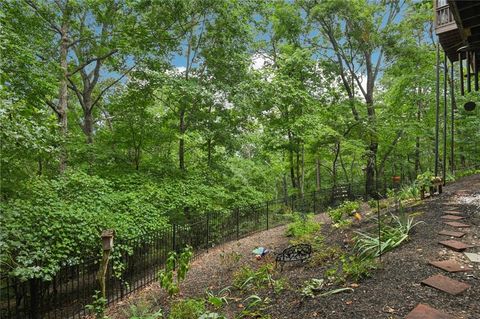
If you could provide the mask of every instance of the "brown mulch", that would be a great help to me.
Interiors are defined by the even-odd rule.
[[[289,318],[363,318],[368,319],[383,318],[402,319],[419,303],[424,303],[460,319],[480,319],[480,264],[471,264],[462,253],[452,251],[439,245],[437,241],[449,239],[436,233],[444,229],[455,230],[444,224],[440,217],[444,209],[454,209],[462,212],[467,218],[462,221],[472,226],[461,241],[465,243],[480,245],[480,175],[474,175],[463,179],[444,188],[444,194],[422,201],[407,209],[409,213],[422,212],[415,219],[425,221],[415,228],[408,241],[393,251],[385,254],[382,258],[380,268],[375,271],[371,277],[356,283],[348,282],[344,285],[354,287],[354,292],[338,294],[326,297],[307,298],[302,296],[300,291],[305,281],[312,278],[323,278],[326,269],[339,265],[339,261],[316,265],[304,265],[294,264],[286,265],[281,273],[278,269],[274,275],[275,279],[284,278],[288,283],[288,289],[276,295],[267,289],[256,291],[261,297],[269,297],[271,301],[268,308],[263,313],[270,315],[272,319]],[[182,294],[177,298],[204,298],[206,288],[216,291],[232,284],[232,278],[236,270],[247,264],[257,268],[266,260],[256,261],[251,252],[256,246],[263,246],[277,252],[288,246],[290,239],[284,236],[286,227],[282,226],[255,234],[251,236],[210,249],[192,263],[190,272],[182,286]],[[425,278],[444,272],[427,264],[429,260],[443,260],[452,258],[473,269],[472,272],[465,273],[445,274],[450,277],[470,284],[473,287],[458,296],[451,296],[420,284]],[[109,308],[108,316],[114,319],[128,318],[124,311],[132,304],[149,303],[168,310],[169,302],[167,297],[156,283]],[[322,214],[315,217],[324,223],[322,233],[328,246],[337,246],[348,251],[354,230],[372,229],[375,225],[372,219],[367,219],[347,230],[341,230],[331,227],[326,216]],[[232,318],[242,310],[242,300],[252,294],[232,289],[232,298],[229,305],[218,311]],[[221,257],[232,252],[236,252],[242,255],[238,263],[227,262]],[[473,248],[468,251],[479,252],[480,248]]]

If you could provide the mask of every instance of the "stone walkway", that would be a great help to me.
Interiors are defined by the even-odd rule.
[[[444,220],[445,228],[438,233],[439,239],[437,243],[458,253],[464,253],[468,260],[472,263],[480,263],[480,253],[468,252],[468,251],[478,246],[463,242],[462,239],[471,227],[477,227],[474,225],[470,225],[468,216],[457,210],[461,204],[455,203],[451,204],[447,203],[443,208],[441,219]],[[427,267],[435,267],[443,272],[424,279],[421,283],[422,284],[450,295],[454,298],[461,298],[461,294],[466,290],[472,288],[470,284],[454,279],[450,278],[449,274],[461,272],[467,273],[472,271],[471,265],[465,264],[451,258],[446,260],[429,260]],[[406,317],[406,319],[450,319],[459,318],[452,314],[447,314],[448,309],[441,310],[432,308],[428,305],[419,303]],[[461,190],[455,194],[459,196],[463,196],[469,194],[468,190]]]

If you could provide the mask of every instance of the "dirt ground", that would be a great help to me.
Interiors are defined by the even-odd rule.
[[[338,261],[329,262],[323,265],[287,264],[282,272],[278,268],[274,275],[275,279],[283,278],[288,284],[288,288],[278,295],[267,289],[255,292],[262,297],[269,297],[271,301],[263,313],[274,319],[289,318],[345,318],[360,319],[389,318],[394,319],[403,318],[419,303],[424,303],[460,319],[480,319],[480,264],[471,264],[462,253],[454,252],[439,245],[437,241],[449,239],[436,233],[444,229],[454,230],[439,218],[444,210],[451,209],[461,211],[466,218],[462,222],[472,225],[461,242],[479,246],[468,250],[480,253],[480,175],[474,175],[460,180],[444,188],[443,194],[425,200],[406,209],[410,213],[417,213],[416,220],[425,221],[415,228],[408,241],[396,249],[383,255],[379,269],[375,270],[372,277],[356,282],[348,282],[343,286],[354,287],[354,292],[314,298],[303,297],[300,292],[305,281],[312,278],[323,278],[325,270],[335,265]],[[254,234],[246,238],[216,247],[203,254],[192,263],[190,272],[182,286],[182,294],[176,298],[203,298],[207,288],[216,291],[231,285],[234,272],[247,263],[253,267],[259,267],[266,260],[256,261],[251,251],[258,246],[263,246],[277,252],[288,246],[290,240],[285,235],[285,226]],[[443,260],[453,258],[474,270],[467,273],[448,274],[448,277],[469,283],[472,287],[458,296],[452,296],[420,284],[421,281],[432,275],[443,273],[443,271],[428,265],[428,260]],[[132,304],[148,303],[168,310],[169,302],[167,297],[157,284],[153,284],[111,307],[108,312],[110,318],[119,319],[128,318],[126,309]],[[328,219],[323,213],[315,217],[324,224],[321,232],[328,246],[337,246],[345,250],[349,249],[349,244],[355,230],[363,230],[374,227],[373,219],[366,219],[348,230],[340,230],[332,227]],[[229,305],[218,311],[232,318],[243,308],[242,300],[250,294],[233,289]],[[239,254],[238,262],[226,262],[224,256],[234,251]]]

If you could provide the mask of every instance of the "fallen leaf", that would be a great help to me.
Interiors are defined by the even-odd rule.
[[[349,300],[345,302],[347,305],[350,305],[354,302],[351,300]]]
[[[383,310],[384,312],[389,313],[394,313],[395,311],[394,309],[388,306],[385,306]]]

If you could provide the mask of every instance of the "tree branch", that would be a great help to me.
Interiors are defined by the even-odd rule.
[[[55,31],[61,35],[62,35],[62,32],[60,28],[47,18],[41,13],[39,8],[33,1],[29,0],[24,0],[25,3],[32,8],[37,15],[45,22],[49,25],[52,30]]]
[[[60,116],[60,112],[57,110],[57,106],[52,102],[47,100],[44,102],[59,116]]]
[[[107,58],[118,52],[118,49],[115,49],[102,56],[89,59],[85,62],[78,66],[71,72],[68,73],[67,76],[71,76],[78,72],[79,71],[84,68],[88,65],[96,61],[98,62]]]
[[[74,91],[82,107],[82,109],[85,109],[85,106],[83,101],[83,97],[81,92],[75,84],[70,78],[67,78],[70,83],[71,84],[67,87]]]
[[[131,67],[118,78],[102,90],[97,97],[93,103],[92,102],[91,108],[93,108],[99,101],[105,92],[109,90],[110,88],[116,84],[121,80],[132,70],[136,67],[136,63]]]

